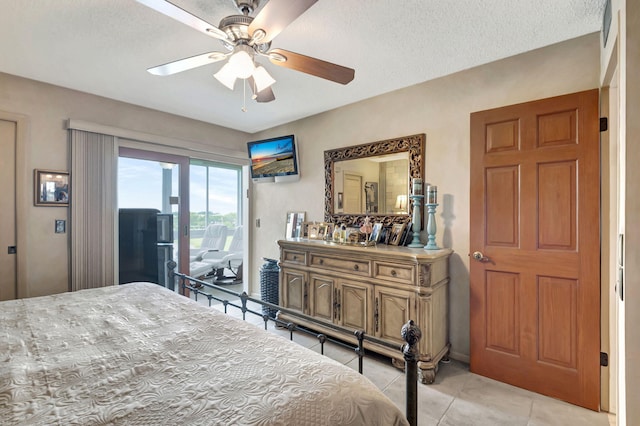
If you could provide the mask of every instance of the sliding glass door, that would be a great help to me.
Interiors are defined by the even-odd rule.
[[[177,270],[188,273],[188,216],[182,213],[188,211],[188,158],[184,157],[120,147],[118,166],[118,194],[120,258],[119,264],[120,282],[141,281],[152,281],[163,285],[169,282],[166,277],[166,262],[171,259],[178,263]]]
[[[178,263],[178,271],[192,275],[205,276],[216,273],[218,279],[232,278],[236,282],[240,281],[243,261],[242,238],[242,166],[233,165],[172,155],[121,147],[118,164],[118,208],[121,214],[151,214],[163,220],[170,218],[173,223],[171,237],[157,235],[157,240],[150,250],[159,252],[158,262],[163,263],[169,252],[172,259]],[[145,244],[128,239],[120,249],[120,276],[128,282],[136,277],[146,280],[144,275],[127,275],[127,268],[144,268],[136,258],[141,257],[129,253],[133,246]],[[201,263],[198,255],[204,252],[218,251],[222,257],[234,254],[231,264],[227,259],[220,269],[213,259]],[[137,220],[122,216],[120,238],[135,238],[145,232],[131,229],[123,230],[123,223]],[[208,247],[213,244],[212,232],[217,232],[215,247]],[[147,262],[147,270],[153,269],[151,262]],[[157,276],[164,275],[161,270]]]
[[[197,247],[199,235],[210,224],[223,224],[232,230],[241,224],[241,202],[240,198],[241,184],[241,167],[216,163],[200,160],[191,160],[190,173],[190,213],[191,245]]]
[[[208,161],[191,159],[189,177],[190,185],[190,245],[192,258],[206,251],[242,252],[238,248],[238,239],[242,234],[242,202],[241,194],[242,186],[242,167]],[[219,271],[219,278],[224,278],[224,274],[236,276],[238,264],[234,263],[232,269],[224,268]],[[197,265],[197,269],[189,271],[193,274],[210,273],[213,271],[201,271],[203,265]],[[221,241],[218,233],[224,233],[226,237]]]

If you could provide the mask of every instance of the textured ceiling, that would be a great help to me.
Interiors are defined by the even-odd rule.
[[[224,51],[220,42],[132,0],[0,0],[0,71],[208,122],[251,133],[465,69],[600,30],[604,0],[320,0],[274,39],[272,46],[315,57],[355,69],[355,80],[345,86],[267,63],[266,67],[277,81],[272,88],[276,96],[274,103],[257,104],[247,95],[246,112],[241,111],[244,100],[242,84],[232,92],[212,78],[223,63],[215,63],[167,77],[154,76],[145,71],[149,67],[215,50]],[[223,16],[238,14],[231,0],[174,0],[175,4],[216,26]]]

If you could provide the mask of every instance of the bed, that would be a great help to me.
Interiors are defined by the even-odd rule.
[[[0,303],[0,417],[3,425],[103,424],[152,425],[407,425],[407,421],[401,411],[365,377],[341,364],[253,325],[229,316],[154,284],[133,283]]]

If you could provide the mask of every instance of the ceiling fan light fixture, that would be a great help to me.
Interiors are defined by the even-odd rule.
[[[235,74],[237,78],[245,79],[249,77],[254,73],[255,67],[252,56],[246,50],[241,48],[246,46],[240,46],[235,50],[237,50],[229,59],[228,63],[235,69]]]
[[[218,81],[231,90],[235,90],[234,89],[235,82],[237,77],[236,76],[235,67],[229,63],[226,63],[214,76]]]
[[[267,71],[263,66],[258,66],[255,70],[252,76],[254,80],[256,88],[255,92],[258,93],[274,84],[275,80]]]

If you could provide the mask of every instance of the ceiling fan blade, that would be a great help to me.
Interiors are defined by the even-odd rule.
[[[275,100],[275,96],[270,86],[266,88],[256,94],[255,91],[255,83],[253,77],[249,77],[247,80],[255,97],[256,102],[263,103],[270,102]]]
[[[172,18],[197,30],[213,37],[226,41],[228,41],[228,37],[225,32],[168,1],[162,0],[135,0],[140,3],[165,15]]]
[[[162,76],[170,75],[191,69],[219,61],[225,59],[227,55],[221,52],[207,52],[209,53],[202,54],[187,58],[171,62],[165,64],[150,68],[147,71],[152,74]]]
[[[288,0],[270,0],[257,15],[249,26],[248,32],[255,38],[254,34],[256,30],[261,30],[266,34],[257,42],[261,43],[267,43],[277,36],[282,30],[301,15],[314,4],[318,1],[316,0],[298,0],[294,1]]]
[[[345,85],[354,80],[355,71],[352,69],[311,57],[280,49],[272,49],[266,54],[273,64],[288,68]],[[282,58],[286,58],[283,62]]]

